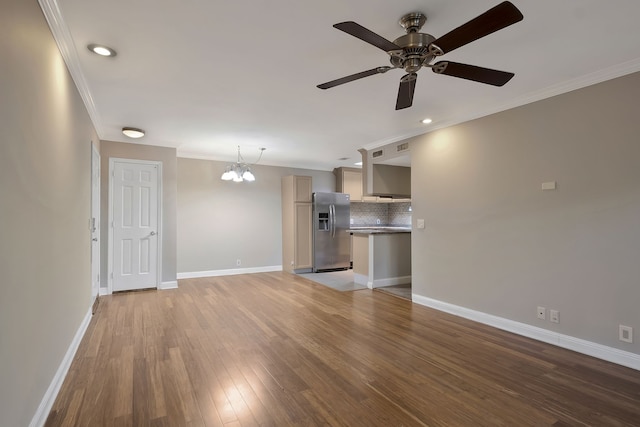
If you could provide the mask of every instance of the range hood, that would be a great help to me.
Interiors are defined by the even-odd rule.
[[[372,191],[370,195],[393,198],[411,198],[411,167],[382,164],[374,164],[372,167]]]
[[[375,201],[384,202],[383,198],[388,198],[388,201],[399,199],[410,199],[411,195],[411,158],[409,141],[405,141],[398,143],[393,143],[373,150],[361,149],[358,151],[362,154],[363,166],[362,172],[363,182],[363,201],[369,201],[365,198],[372,196],[378,197]]]

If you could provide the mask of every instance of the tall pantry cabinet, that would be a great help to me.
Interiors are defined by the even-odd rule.
[[[282,180],[282,217],[283,255],[282,259],[283,265],[283,270],[291,273],[308,272],[312,269],[313,258],[312,237],[312,178],[308,176],[284,176]]]

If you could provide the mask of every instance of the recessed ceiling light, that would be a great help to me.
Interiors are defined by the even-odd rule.
[[[140,138],[144,136],[145,134],[144,130],[136,128],[128,127],[123,127],[122,130],[123,134],[131,138]]]
[[[358,166],[362,166],[363,164],[363,162],[361,161],[359,162],[354,163],[354,165]]]
[[[432,119],[428,118],[426,118],[422,120],[423,125],[424,124],[428,124],[432,123]]]
[[[116,51],[113,49],[103,45],[93,44],[89,44],[87,47],[90,51],[99,55],[107,57],[113,57],[117,55]]]

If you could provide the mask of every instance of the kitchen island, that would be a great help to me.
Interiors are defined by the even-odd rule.
[[[382,227],[352,227],[349,231],[352,235],[354,283],[366,286],[371,289],[380,287],[411,283],[411,227]]]

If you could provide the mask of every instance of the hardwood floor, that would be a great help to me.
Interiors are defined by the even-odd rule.
[[[273,273],[181,280],[176,290],[138,292],[101,297],[100,303],[47,421],[47,426],[325,426],[571,426],[582,425],[605,426],[640,425],[640,372],[578,354],[423,307],[385,293],[372,291],[338,292],[287,273]]]

